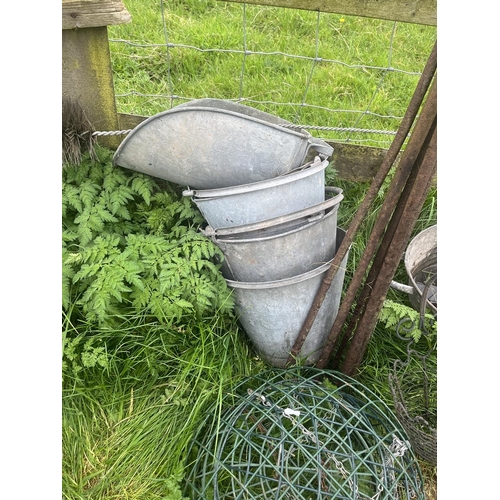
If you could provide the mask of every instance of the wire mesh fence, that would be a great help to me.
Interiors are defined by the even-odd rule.
[[[436,27],[288,8],[241,4],[218,1],[192,2],[172,2],[157,0],[156,4],[149,5],[147,14],[143,12],[146,7],[125,1],[132,14],[131,24],[110,27],[110,48],[113,65],[118,112],[149,116],[193,99],[216,98],[240,102],[279,116],[323,139],[365,145],[388,147],[395,134],[436,37]]]

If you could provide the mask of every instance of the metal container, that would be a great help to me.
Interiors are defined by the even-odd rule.
[[[325,200],[325,176],[324,172],[329,162],[316,157],[314,161],[306,164],[292,172],[269,180],[225,188],[205,190],[183,190],[183,196],[189,196],[197,206],[208,223],[214,229],[238,226],[266,220],[310,207]]]
[[[220,248],[224,255],[224,259],[221,264],[221,271],[224,277],[232,280],[257,282],[284,279],[307,272],[331,260],[335,256],[337,225],[337,214],[340,203],[343,198],[342,189],[328,186],[325,191],[327,200],[311,207],[281,217],[270,219],[257,223],[215,230],[209,226],[201,232],[207,236]]]
[[[276,367],[285,368],[291,350],[305,321],[324,276],[330,267],[331,261],[308,272],[287,279],[263,282],[245,282],[226,280],[229,287],[233,289],[236,310],[241,325],[264,361]],[[305,364],[314,364],[319,358],[321,350],[327,338],[338,312],[344,279],[348,254],[347,252],[327,293],[317,316],[298,357]],[[337,251],[345,235],[345,231],[337,227]]]
[[[426,306],[433,314],[437,314],[437,224],[422,231],[413,238],[405,251],[404,262],[405,267],[409,280],[408,286],[392,280],[391,287],[409,294],[409,299],[412,306],[415,310],[420,310],[422,301],[425,300]],[[424,293],[426,294],[424,299],[423,298]]]
[[[324,160],[333,153],[333,147],[305,132],[283,127],[287,122],[274,116],[243,105],[224,100],[204,99],[178,106],[150,117],[133,129],[121,143],[113,157],[113,164],[178,184],[198,189],[214,189],[262,181],[283,175],[305,163],[310,149],[314,149]]]
[[[192,100],[178,105],[175,109],[188,107],[191,108],[195,107],[212,108],[241,114],[251,118],[265,121],[275,125],[279,125],[285,127],[292,127],[295,131],[298,127],[294,127],[292,123],[275,115],[268,113],[262,111],[250,106],[228,100],[212,98],[201,98]],[[312,137],[309,132],[303,129],[299,129],[300,133],[308,137]]]

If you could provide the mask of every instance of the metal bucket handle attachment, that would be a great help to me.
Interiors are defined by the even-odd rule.
[[[320,156],[323,159],[329,158],[333,154],[334,148],[324,141],[313,137],[308,139],[309,147],[314,149]]]

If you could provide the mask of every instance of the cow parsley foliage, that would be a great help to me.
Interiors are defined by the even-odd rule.
[[[86,321],[102,325],[113,321],[113,317],[130,313],[149,315],[166,324],[178,322],[187,316],[196,318],[211,317],[216,311],[231,314],[233,305],[229,290],[219,270],[219,262],[223,257],[218,247],[198,232],[199,226],[204,222],[197,208],[172,185],[161,186],[159,180],[112,165],[111,152],[104,149],[97,149],[98,157],[95,162],[87,155],[79,166],[66,164],[63,170],[62,195],[62,252],[63,310],[67,313],[75,304]]]

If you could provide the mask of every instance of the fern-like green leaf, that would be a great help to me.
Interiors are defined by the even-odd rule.
[[[74,242],[78,240],[78,236],[77,232],[71,229],[65,228],[64,228],[62,232],[62,239],[63,245],[67,244],[68,243]]]
[[[81,253],[81,261],[87,263],[97,263],[101,265],[107,257],[121,253],[118,247],[120,242],[120,237],[117,235],[106,235],[98,236],[92,241],[92,244],[88,245]]]
[[[67,216],[66,215],[66,211],[68,207],[72,207],[77,213],[81,213],[83,209],[82,201],[80,197],[80,193],[79,189],[75,186],[67,183],[63,183],[63,194],[62,198],[63,206],[63,217]]]
[[[118,187],[127,183],[128,179],[127,174],[120,168],[116,168],[108,164],[103,170],[104,176],[102,183],[102,185],[105,191],[110,192],[114,191]]]
[[[100,198],[99,202],[95,205],[95,212],[98,217],[104,222],[109,223],[114,223],[118,222],[118,220],[111,212],[106,209],[105,202],[103,198]]]
[[[151,198],[156,187],[156,183],[152,181],[152,179],[148,177],[138,175],[133,178],[131,185],[132,190],[141,197],[148,206],[151,204]]]
[[[77,232],[81,245],[84,246],[88,244],[92,240],[93,234],[89,222],[90,214],[90,210],[86,207],[83,212],[79,216],[75,218],[75,222],[77,225]]]
[[[411,307],[396,302],[386,298],[383,304],[378,319],[381,323],[385,324],[385,327],[398,333],[404,335],[411,336],[417,344],[423,334],[421,327],[421,322],[420,313]],[[425,328],[427,333],[437,333],[437,323],[432,315],[425,313]]]
[[[62,305],[64,310],[67,310],[70,305],[71,301],[71,285],[74,273],[73,269],[70,265],[63,263],[62,268]]]
[[[102,288],[103,280],[99,277],[91,283],[84,293],[78,304],[81,304],[86,315],[90,321],[95,321],[100,322],[104,321],[109,306],[110,298],[110,290],[106,287]]]
[[[88,226],[90,230],[96,233],[99,233],[103,231],[104,227],[104,222],[97,212],[97,207],[95,206],[90,210],[87,222]]]
[[[81,184],[79,188],[80,194],[80,198],[85,209],[89,209],[93,204],[96,198],[99,191],[99,186],[95,184],[89,180],[88,180]]]
[[[78,281],[82,281],[97,274],[100,269],[100,263],[95,263],[93,264],[83,264],[80,269],[73,277],[72,283],[77,283]]]
[[[135,310],[140,311],[144,310],[145,308],[149,308],[152,298],[151,298],[153,289],[157,292],[157,281],[152,279],[146,279],[141,279],[141,287],[137,286],[133,288],[130,294],[130,299]]]
[[[119,206],[114,213],[112,212],[115,216],[123,219],[127,221],[131,220],[131,216],[129,211],[127,207],[125,206]]]
[[[77,253],[65,252],[63,256],[63,264],[66,265],[71,265],[78,264],[82,262],[83,258],[81,253]]]
[[[113,215],[117,215],[121,208],[125,207],[128,201],[133,199],[133,194],[131,189],[124,185],[121,185],[114,190],[110,193],[109,202],[110,211]]]

